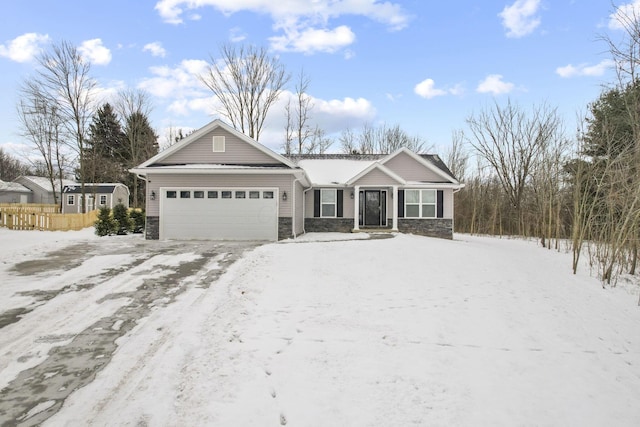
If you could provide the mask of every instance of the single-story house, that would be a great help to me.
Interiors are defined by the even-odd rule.
[[[15,182],[7,182],[0,180],[0,203],[22,203],[24,204],[29,203],[29,200],[32,194],[31,190],[19,183]]]
[[[146,180],[146,239],[161,239],[275,240],[289,238],[307,232],[324,231],[350,232],[364,230],[388,230],[447,238],[453,236],[454,194],[463,187],[436,155],[419,155],[405,148],[387,155],[323,155],[286,157],[276,153],[218,119],[129,171]]]
[[[29,189],[31,192],[28,203],[43,204],[55,204],[56,196],[60,204],[60,199],[62,187],[66,185],[72,185],[76,182],[66,179],[62,179],[62,185],[58,179],[55,180],[55,186],[53,186],[48,178],[37,176],[20,176],[13,181],[18,183]]]
[[[129,197],[130,193],[128,187],[121,183],[100,183],[96,184],[85,184],[84,189],[87,200],[86,207],[86,212],[104,207],[112,208],[119,204],[129,207]],[[63,188],[62,213],[82,213],[82,188],[80,184],[75,183],[72,185],[67,185]]]

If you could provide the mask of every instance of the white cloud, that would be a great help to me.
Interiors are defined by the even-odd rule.
[[[161,43],[156,41],[156,42],[149,43],[147,44],[143,47],[143,51],[148,51],[154,56],[161,57],[165,57],[166,55],[166,50],[163,48]]]
[[[439,96],[443,96],[449,94],[457,96],[463,95],[464,91],[462,84],[457,84],[451,88],[445,89],[439,89],[435,87],[435,83],[433,79],[428,78],[417,84],[414,88],[414,92],[418,95],[424,98],[429,99]]]
[[[414,88],[414,92],[423,98],[430,99],[439,96],[447,95],[447,91],[442,89],[435,89],[435,83],[433,79],[428,78],[417,84]]]
[[[93,64],[98,65],[105,65],[109,64],[112,58],[110,50],[104,46],[100,38],[83,41],[78,49],[81,55],[88,60]]]
[[[619,30],[625,28],[626,24],[632,23],[635,17],[640,17],[640,0],[634,0],[633,2],[622,5],[616,8],[615,12],[609,16],[609,21],[608,25],[610,29]]]
[[[51,40],[48,35],[35,33],[26,33],[19,36],[5,44],[0,45],[0,56],[5,57],[11,60],[22,63],[32,60],[40,51],[42,45],[47,43]]]
[[[203,60],[184,60],[176,67],[163,66],[151,67],[150,70],[154,76],[143,80],[138,87],[147,91],[151,94],[160,98],[185,97],[201,97],[204,91],[202,85],[197,76],[201,74],[206,70],[208,63]]]
[[[599,63],[594,65],[581,64],[576,66],[570,64],[556,69],[556,73],[563,78],[567,78],[581,76],[587,76],[591,77],[596,76],[602,76],[605,72],[613,67],[615,63],[611,60],[604,60]]]
[[[480,93],[490,93],[494,95],[506,94],[510,92],[514,89],[515,85],[512,83],[502,81],[503,76],[498,74],[493,74],[487,76],[484,80],[480,82],[476,89]]]
[[[503,26],[507,29],[507,36],[516,38],[526,36],[535,30],[539,25],[541,21],[537,15],[538,9],[540,8],[541,0],[516,0],[511,6],[507,6],[498,14],[502,19]]]
[[[229,40],[233,42],[240,42],[245,40],[247,36],[246,35],[242,30],[241,28],[235,27],[230,30]]]
[[[294,30],[289,31],[286,35],[270,38],[273,49],[280,51],[291,51],[305,53],[322,52],[333,53],[353,43],[355,39],[355,35],[349,27],[343,25],[332,30],[307,28],[301,32]]]
[[[372,0],[286,0],[279,1],[264,0],[159,0],[156,4],[155,8],[166,23],[178,24],[183,23],[183,13],[203,7],[211,7],[226,15],[244,11],[269,15],[273,21],[273,28],[285,34],[270,38],[275,49],[299,51],[310,53],[314,51],[333,52],[353,42],[356,38],[347,26],[339,26],[330,30],[329,21],[346,15],[362,16],[386,25],[391,30],[400,30],[408,25],[409,17],[403,10],[400,4],[388,1]]]

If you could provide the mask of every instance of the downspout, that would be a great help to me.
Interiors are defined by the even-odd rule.
[[[300,182],[300,178],[295,178],[292,184],[292,217],[292,234],[295,240],[296,238],[296,226],[295,228],[296,222],[296,190],[295,186],[297,182]]]
[[[312,189],[313,189],[313,185],[308,188],[309,189],[303,190],[303,209],[302,214],[303,212],[303,233],[306,234],[305,224],[306,212],[306,193]]]

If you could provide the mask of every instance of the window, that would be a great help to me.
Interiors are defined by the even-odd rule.
[[[245,199],[246,197],[246,192],[244,191],[236,191],[235,194],[235,198],[238,199]]]
[[[263,199],[273,199],[274,197],[274,192],[272,191],[264,191],[263,194]]]
[[[221,197],[224,199],[230,199],[232,195],[232,192],[230,191],[222,191],[221,193]]]
[[[213,136],[213,152],[225,152],[225,136]]]
[[[191,196],[191,192],[189,191],[180,191],[180,198],[190,198]]]
[[[105,195],[100,195],[99,204],[103,206],[106,205],[107,201],[107,196]]]
[[[410,218],[436,218],[436,190],[405,190],[405,217]]]
[[[204,191],[194,191],[193,194],[194,198],[199,199],[205,198],[204,197]]]
[[[73,195],[68,195],[67,198],[67,205],[74,205],[75,203],[75,196]]]
[[[259,199],[260,197],[260,192],[258,191],[250,191],[249,194],[249,198],[252,199]]]
[[[177,192],[175,191],[167,191],[166,194],[166,198],[177,198]]]
[[[337,197],[335,189],[321,189],[321,217],[336,217],[336,203]]]
[[[218,198],[218,191],[208,191],[207,193],[207,197],[211,199],[212,198]]]

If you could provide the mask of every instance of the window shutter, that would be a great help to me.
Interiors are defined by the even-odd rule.
[[[337,199],[336,214],[337,217],[343,217],[343,190],[337,190],[337,196],[336,194]]]
[[[319,216],[320,218],[320,191],[321,190],[318,189],[314,190],[314,217],[318,218]]]
[[[404,218],[404,190],[398,190],[398,217],[400,218]]]
[[[437,211],[437,218],[443,218],[443,190],[437,190],[437,203],[436,207]]]

